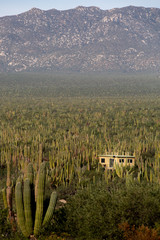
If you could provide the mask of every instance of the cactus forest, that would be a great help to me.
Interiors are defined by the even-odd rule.
[[[155,74],[103,74],[62,74],[19,73],[15,74],[0,74],[0,200],[0,239],[24,240],[28,239],[51,240],[72,240],[76,239],[97,240],[107,239],[112,240],[128,240],[137,239],[156,240],[160,239],[160,77]],[[124,155],[129,154],[135,156],[136,164],[132,167],[116,164],[113,170],[103,168],[99,162],[98,155],[106,153]]]

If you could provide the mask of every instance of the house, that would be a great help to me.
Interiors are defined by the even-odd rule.
[[[116,163],[117,164],[118,164],[122,166],[129,166],[133,167],[135,164],[135,156],[123,155],[99,155],[99,163],[104,167],[109,169],[113,169]]]

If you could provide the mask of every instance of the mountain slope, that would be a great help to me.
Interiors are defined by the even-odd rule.
[[[64,11],[59,11],[55,9],[44,11],[34,8],[27,12],[18,15],[2,17],[0,19],[0,72],[25,71],[50,71],[54,70],[59,71],[106,71],[110,70],[130,71],[158,71],[160,66],[160,9],[136,7],[131,6],[119,9],[114,9],[106,11],[95,7],[79,7]]]

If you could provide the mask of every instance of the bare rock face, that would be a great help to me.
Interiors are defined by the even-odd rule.
[[[27,12],[18,15],[2,17],[0,19],[0,72],[38,71],[109,71],[154,71],[158,71],[160,67],[160,9],[136,7],[131,6],[119,9],[106,10],[102,10],[96,7],[86,7],[80,6],[76,8],[64,11],[59,11],[55,9],[44,11],[34,8]]]

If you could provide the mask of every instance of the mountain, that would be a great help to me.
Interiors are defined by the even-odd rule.
[[[102,10],[96,7],[87,7],[79,6],[78,8],[62,11],[54,9],[45,11],[35,8],[19,15],[0,17],[0,72],[38,71],[109,71],[159,71],[160,67],[160,9],[129,6],[120,9],[116,8],[111,10]]]

